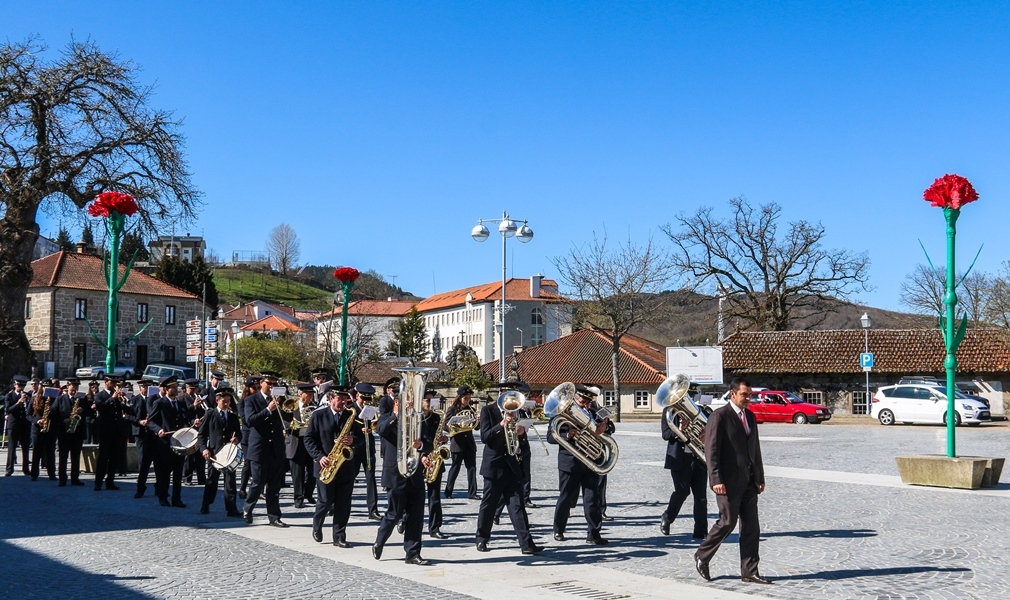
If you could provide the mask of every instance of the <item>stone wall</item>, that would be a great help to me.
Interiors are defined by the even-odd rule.
[[[52,323],[52,304],[54,291],[52,288],[27,293],[27,297],[30,301],[31,311],[30,318],[26,318],[25,332],[33,351],[45,353],[52,351],[51,327]]]

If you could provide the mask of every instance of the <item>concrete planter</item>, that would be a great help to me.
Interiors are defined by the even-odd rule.
[[[1005,459],[997,458],[964,456],[952,458],[942,455],[896,456],[897,465],[902,482],[907,484],[965,489],[977,489],[984,486],[990,487],[998,483]]]

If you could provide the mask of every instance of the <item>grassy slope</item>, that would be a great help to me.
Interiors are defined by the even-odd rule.
[[[225,302],[233,305],[258,299],[273,303],[280,303],[299,308],[312,308],[325,311],[330,309],[333,296],[332,292],[319,289],[275,275],[258,273],[250,270],[218,268],[214,270],[214,279],[221,302]]]

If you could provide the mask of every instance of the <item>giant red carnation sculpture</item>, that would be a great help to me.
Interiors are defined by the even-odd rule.
[[[112,191],[106,191],[97,195],[95,199],[88,207],[88,213],[94,217],[109,217],[113,211],[121,215],[130,216],[136,213],[139,207],[133,196],[125,193]]]
[[[942,177],[937,179],[933,183],[924,193],[924,199],[929,202],[935,207],[959,209],[964,205],[978,199],[978,195],[969,180],[956,174],[946,174]]]

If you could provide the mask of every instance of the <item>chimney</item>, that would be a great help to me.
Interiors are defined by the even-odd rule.
[[[538,274],[530,277],[530,294],[531,298],[540,298],[541,282],[543,278],[542,274]]]

